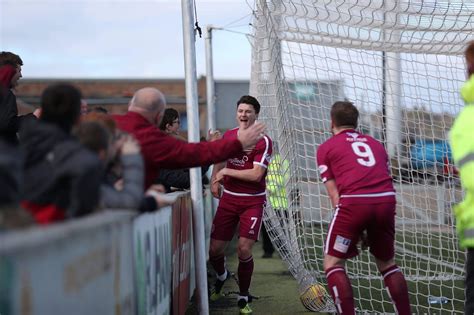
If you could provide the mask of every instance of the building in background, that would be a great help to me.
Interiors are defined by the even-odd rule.
[[[80,88],[90,108],[97,106],[105,107],[110,113],[119,114],[126,112],[131,98],[136,90],[148,86],[159,88],[166,96],[168,106],[177,110],[180,114],[182,136],[187,136],[186,92],[184,79],[42,79],[37,79],[23,79],[17,89],[17,94],[20,114],[31,112],[39,105],[41,93],[50,84],[62,82],[70,82]],[[217,128],[223,131],[236,126],[235,115],[236,102],[241,96],[249,93],[249,80],[219,80],[215,82],[216,102],[216,122]],[[198,82],[198,98],[201,135],[205,135],[207,131],[207,113],[206,106],[207,102],[205,77],[199,77]]]
[[[39,106],[40,98],[42,91],[50,84],[62,82],[69,82],[78,87],[81,91],[90,108],[97,106],[105,107],[111,114],[121,114],[127,111],[129,102],[135,91],[144,87],[155,87],[162,91],[166,96],[168,106],[174,108],[180,113],[182,133],[186,136],[187,125],[185,79],[42,79],[22,79],[20,84],[17,89],[16,93],[19,100],[20,113],[31,111],[35,107]],[[198,79],[198,93],[199,113],[201,129],[203,133],[207,123],[206,100],[206,85],[205,78],[202,77]]]
[[[216,108],[216,125],[219,130],[224,131],[237,126],[235,114],[236,112],[237,102],[241,96],[249,94],[249,88],[250,84],[248,80],[215,80]]]
[[[180,114],[182,136],[187,138],[186,92],[184,79],[23,79],[16,92],[18,100],[19,114],[31,112],[39,105],[41,93],[49,84],[61,82],[70,82],[80,88],[90,107],[99,106],[106,108],[110,113],[123,113],[127,111],[129,101],[136,90],[148,86],[158,88],[166,95],[168,106],[177,110]],[[334,101],[345,99],[342,80],[320,81],[287,81],[288,94],[286,95],[288,103],[299,105],[288,107],[288,114],[295,120],[299,120],[292,125],[297,127],[295,133],[299,140],[296,148],[300,158],[300,165],[305,169],[316,170],[312,156],[305,153],[308,147],[314,147],[330,136],[329,115],[330,107]],[[452,126],[453,117],[447,113],[431,113],[421,106],[420,108],[402,109],[403,122],[401,126],[405,135],[399,148],[398,157],[392,158],[392,167],[403,170],[401,177],[408,177],[414,169],[425,177],[426,173],[434,178],[445,165],[434,158],[426,165],[418,163],[416,159],[421,155],[427,160],[427,156],[446,156],[450,159],[449,148],[440,153],[438,148],[443,148],[447,137],[447,131]],[[243,95],[249,94],[249,80],[215,80],[216,105],[216,127],[222,131],[236,127],[235,114],[237,100]],[[365,110],[365,104],[358,104],[361,112],[360,127],[362,131],[382,140],[382,113]],[[201,76],[198,80],[198,96],[201,136],[207,135],[207,109],[206,78]],[[317,176],[315,172],[305,170],[304,175],[311,178]]]
[[[80,88],[90,107],[99,106],[107,108],[110,113],[123,113],[127,111],[129,101],[136,90],[146,86],[151,86],[159,89],[166,95],[168,106],[177,110],[180,114],[182,123],[181,128],[186,133],[187,127],[185,84],[185,79],[22,79],[16,91],[20,114],[33,111],[39,104],[41,94],[45,87],[53,83],[64,82],[70,82]],[[302,121],[303,126],[314,126],[313,120],[321,121],[320,132],[329,131],[329,108],[335,100],[345,99],[342,82],[335,80],[323,82],[288,82],[290,102],[296,104],[320,104],[302,109],[308,111],[301,115],[312,122]],[[423,138],[436,138],[445,139],[447,130],[451,126],[453,117],[446,113],[429,113],[423,108],[403,109],[404,128],[407,135],[419,135]],[[216,122],[217,128],[223,131],[236,126],[235,116],[236,102],[241,96],[249,93],[249,80],[215,80],[216,104]],[[360,125],[363,130],[381,140],[382,122],[381,113],[365,111],[362,104]],[[201,76],[198,80],[198,97],[201,132],[207,132],[207,108],[206,78]],[[321,107],[327,109],[321,111]]]

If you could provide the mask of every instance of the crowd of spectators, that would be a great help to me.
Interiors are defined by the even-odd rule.
[[[39,108],[32,113],[24,116],[18,116],[15,89],[21,76],[23,62],[19,56],[10,52],[0,52],[0,230],[36,224],[47,224],[86,215],[101,209],[129,209],[142,212],[153,211],[167,204],[168,198],[163,194],[174,187],[181,189],[189,188],[189,173],[187,169],[191,167],[204,166],[203,173],[210,164],[223,161],[234,154],[251,147],[261,138],[265,126],[259,124],[239,134],[238,139],[220,139],[220,134],[214,132],[208,141],[189,143],[177,136],[179,125],[179,115],[166,107],[165,96],[157,89],[146,87],[136,91],[129,103],[128,112],[124,115],[110,115],[104,108],[94,109],[89,108],[78,88],[66,83],[49,85],[42,93]],[[165,173],[181,175],[183,183],[160,179]],[[167,120],[170,112],[174,115],[172,121]]]

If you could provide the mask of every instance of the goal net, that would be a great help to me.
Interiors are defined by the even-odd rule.
[[[269,134],[276,143],[281,165],[272,168],[267,178],[271,181],[272,172],[282,176],[285,202],[267,206],[263,220],[275,246],[302,288],[313,283],[326,283],[322,266],[323,244],[332,211],[324,186],[318,178],[315,153],[320,144],[331,137],[329,111],[335,101],[348,99],[360,110],[360,130],[380,140],[389,152],[397,196],[396,237],[396,261],[407,278],[414,313],[462,313],[464,298],[464,252],[459,249],[452,214],[452,205],[462,200],[462,190],[454,170],[448,141],[448,133],[455,117],[463,106],[458,92],[466,77],[463,51],[467,42],[473,39],[474,5],[469,1],[402,0],[394,1],[369,0],[257,0],[253,26],[251,92],[263,103],[260,117],[267,125]],[[378,313],[395,313],[376,266],[367,251],[361,251],[360,256],[347,263],[347,271],[353,286],[357,309],[363,312]]]

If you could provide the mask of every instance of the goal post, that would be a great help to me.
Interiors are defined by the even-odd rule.
[[[446,167],[451,161],[448,133],[454,119],[463,106],[458,91],[465,79],[464,49],[467,42],[473,39],[474,6],[470,1],[356,0],[257,0],[253,27],[251,93],[257,96],[262,105],[260,117],[268,126],[268,132],[277,145],[277,151],[289,166],[282,169],[288,205],[284,212],[270,205],[265,211],[264,222],[274,243],[294,276],[300,283],[310,281],[326,283],[322,267],[323,243],[332,211],[324,186],[318,178],[315,156],[317,147],[330,137],[329,109],[335,101],[347,99],[355,103],[360,112],[359,129],[379,139],[389,151],[397,195],[396,240],[396,262],[402,269],[408,281],[414,313],[447,312],[462,313],[464,298],[464,253],[458,247],[452,216],[452,205],[462,199],[462,192],[459,181]],[[347,270],[354,289],[357,309],[365,312],[390,313],[394,311],[375,265],[368,252],[363,252],[348,264]],[[438,296],[447,298],[447,303],[436,303]]]

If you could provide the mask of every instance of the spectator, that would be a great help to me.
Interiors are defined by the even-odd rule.
[[[104,107],[100,106],[95,106],[91,108],[89,112],[94,112],[99,113],[108,114],[108,110]]]
[[[166,108],[161,122],[159,125],[159,128],[166,133],[170,135],[172,135],[179,136],[180,122],[179,112],[172,108]]]
[[[166,102],[164,96],[159,90],[152,88],[144,88],[137,91],[130,102],[129,109],[125,115],[115,115],[114,117],[120,129],[134,135],[140,144],[145,163],[145,188],[151,187],[160,169],[165,168],[173,169],[199,166],[222,161],[231,156],[251,147],[262,137],[265,126],[258,123],[239,134],[237,139],[224,139],[213,142],[187,143],[165,134],[157,126],[161,121],[164,113]]]
[[[190,189],[190,178],[189,169],[179,169],[175,170],[169,169],[160,169],[156,182],[163,185],[168,193],[178,189]],[[163,118],[160,124],[160,129],[167,134],[183,140],[179,134],[180,123],[179,114],[175,109],[171,108],[165,109]],[[203,185],[210,183],[205,175],[209,168],[209,165],[201,166],[202,180]],[[210,134],[210,140],[213,141],[221,137],[219,132]],[[207,141],[204,137],[201,141]]]
[[[22,174],[22,159],[19,149],[1,140],[0,141],[0,207],[16,207],[20,200],[20,194]]]
[[[4,141],[0,140],[0,232],[4,230],[15,229],[28,226],[34,223],[32,216],[19,206],[20,196],[22,184],[22,174],[23,160],[19,148]]]
[[[113,183],[109,183],[105,181],[105,175],[100,188],[100,208],[107,208],[138,209],[143,194],[143,162],[140,153],[140,149],[136,141],[130,136],[124,136],[123,139],[119,139],[120,144],[116,153],[120,155],[120,160],[122,164],[123,174],[123,187],[119,190],[114,187]],[[101,123],[93,121],[87,121],[80,124],[74,133],[82,144],[87,148],[96,153],[103,164],[105,169],[109,161],[115,158],[115,153],[111,148],[115,145],[111,134]]]
[[[0,53],[0,136],[6,141],[13,144],[18,144],[17,132],[18,132],[21,120],[32,118],[32,113],[24,116],[18,116],[16,97],[12,90],[18,85],[18,81],[22,77],[21,70],[23,62],[19,56],[13,53],[4,51]]]
[[[87,214],[94,210],[98,204],[99,198],[99,187],[102,176],[102,167],[97,156],[81,145],[71,134],[72,127],[79,121],[81,104],[81,92],[70,84],[57,84],[46,87],[41,98],[41,116],[39,120],[29,120],[21,127],[20,136],[25,153],[24,180],[24,192],[21,205],[32,214],[38,223],[44,224]]]
[[[112,186],[116,186],[119,190],[123,188],[123,170],[119,152],[126,134],[116,128],[116,124],[112,116],[96,112],[92,112],[81,116],[81,122],[97,122],[107,129],[110,134],[110,143],[107,150],[107,159],[103,159],[106,167],[105,176],[105,182]],[[91,151],[97,151],[93,147]]]
[[[159,194],[153,194],[153,196],[144,196],[143,191],[143,179],[144,175],[143,162],[140,152],[140,147],[136,141],[132,136],[121,133],[115,129],[115,122],[110,116],[103,114],[91,113],[84,116],[83,121],[76,130],[75,133],[82,144],[98,155],[108,172],[117,171],[117,167],[111,169],[111,163],[120,163],[120,173],[113,176],[104,176],[100,190],[100,207],[104,209],[126,209],[146,211],[152,211],[157,209],[161,206],[165,205]],[[120,185],[115,181],[110,181],[111,178],[116,178],[120,178]]]
[[[85,99],[81,99],[81,115],[87,115],[85,114],[89,113],[89,107],[87,101]]]
[[[474,314],[474,207],[474,139],[473,141],[474,130],[474,42],[470,42],[465,52],[465,56],[467,65],[467,80],[461,89],[461,95],[466,105],[456,119],[450,132],[450,139],[453,158],[459,173],[461,184],[465,191],[464,200],[459,204],[454,207],[456,219],[456,227],[461,247],[467,248],[466,267],[466,277],[465,284],[466,288],[465,297],[465,307],[464,314]]]

